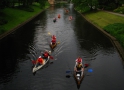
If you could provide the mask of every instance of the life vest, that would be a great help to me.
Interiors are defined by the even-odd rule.
[[[38,58],[38,62],[41,64],[43,64],[43,58]]]
[[[53,38],[51,42],[54,44],[56,43],[56,40],[54,39]]]
[[[60,14],[58,14],[58,18],[60,18]]]
[[[54,17],[53,22],[56,22],[56,18],[55,19]]]
[[[44,55],[45,59],[46,58],[49,56],[48,52],[45,52]]]
[[[52,39],[56,39],[55,34],[54,36],[53,34]]]
[[[77,64],[76,66],[77,70],[81,70],[82,66],[83,68],[82,64]]]
[[[71,21],[72,17],[72,16],[70,16],[69,18]]]

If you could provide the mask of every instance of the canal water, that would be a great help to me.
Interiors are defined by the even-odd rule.
[[[68,5],[59,7],[51,7],[46,10],[40,15],[36,18],[22,27],[6,37],[0,40],[0,90],[124,90],[124,70],[123,66],[122,61],[116,49],[108,38],[100,32],[94,26],[89,23],[77,12],[73,8],[73,3]],[[32,72],[32,64],[31,60],[36,60],[41,54],[44,50],[51,50],[50,45],[51,35],[56,35],[57,39],[57,42],[61,42],[57,46],[52,52],[54,59],[49,62],[45,67],[39,70],[34,74]],[[74,78],[72,73],[66,73],[67,70],[73,71],[75,63],[75,59],[79,56],[81,56],[83,60],[83,64],[89,64],[89,67],[85,68],[85,76],[80,86],[77,86]],[[56,17],[58,21],[54,23],[52,19]],[[69,20],[69,16],[73,16],[73,20]],[[60,19],[56,16],[59,14],[62,15]],[[69,13],[65,12],[64,8],[68,9]],[[92,69],[92,72],[88,72],[88,69]],[[65,76],[70,75],[70,78]]]

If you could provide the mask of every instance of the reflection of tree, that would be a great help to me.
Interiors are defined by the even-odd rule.
[[[13,74],[15,71],[17,67],[16,68],[17,64],[17,47],[16,49],[17,45],[16,47],[17,44],[14,39],[13,37],[8,37],[4,38],[4,39],[0,41],[0,60],[1,58],[0,63],[0,73],[1,71],[0,76],[0,83],[3,82],[4,82],[4,83],[9,81],[11,78],[9,77],[13,76]]]
[[[107,37],[97,30],[97,28],[92,25],[86,21],[86,20],[81,17],[83,16],[80,16],[76,18],[75,23],[76,21],[75,26],[76,28],[74,29],[76,34],[77,34],[78,39],[80,43],[81,47],[87,50],[92,53],[92,52],[96,52],[94,50],[100,49],[107,50],[107,51],[111,49],[112,47],[113,49],[113,47],[110,41]]]
[[[0,40],[0,72],[1,70],[0,75],[0,83],[4,82],[8,82],[13,78],[11,78],[16,71],[17,71],[18,67],[18,62],[21,62],[27,60],[26,57],[27,54],[31,54],[30,53],[31,46],[35,48],[37,47],[33,46],[32,45],[33,42],[33,45],[36,38],[36,36],[35,36],[38,31],[38,30],[41,31],[41,30],[37,29],[37,26],[39,26],[39,24],[43,24],[40,26],[45,26],[46,24],[46,15],[43,15],[47,13],[45,12],[43,12],[43,13],[30,22],[25,25],[17,30],[13,33]],[[34,52],[36,52],[35,50]]]

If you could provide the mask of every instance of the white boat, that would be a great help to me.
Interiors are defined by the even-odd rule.
[[[32,71],[33,73],[40,69],[47,64],[47,63],[50,59],[50,57],[49,55],[47,59],[44,59],[44,63],[42,64],[37,66],[37,65],[34,66]],[[50,50],[49,52],[51,52]]]

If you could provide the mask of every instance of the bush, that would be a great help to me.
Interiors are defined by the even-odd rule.
[[[119,7],[116,9],[112,11],[119,13],[123,13],[124,15],[124,7]]]
[[[0,25],[0,35],[3,34],[6,30],[2,27]]]
[[[17,7],[22,10],[30,12],[34,12],[34,9],[29,6],[24,6],[26,7],[21,6]]]
[[[105,31],[109,33],[117,39],[124,48],[124,24],[122,23],[113,23],[115,24],[111,24],[103,28]]]
[[[0,18],[0,25],[3,25],[7,23],[8,21],[4,19]]]

